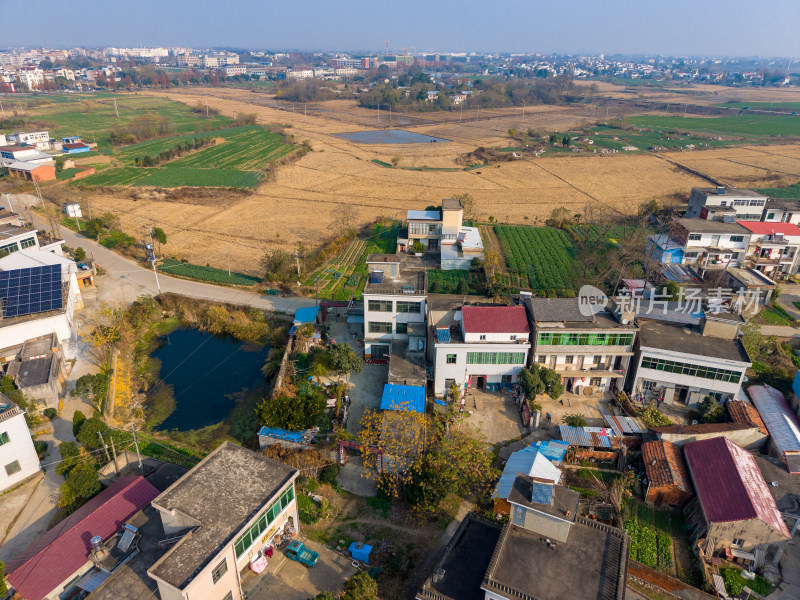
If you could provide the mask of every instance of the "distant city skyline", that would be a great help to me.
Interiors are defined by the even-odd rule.
[[[1,43],[5,46],[63,47],[146,46],[230,47],[258,49],[385,52],[385,40],[390,40],[390,50],[400,54],[404,46],[411,52],[489,52],[583,54],[640,54],[673,56],[766,57],[800,58],[800,3],[796,0],[775,0],[768,5],[750,0],[675,0],[661,3],[624,0],[555,2],[510,0],[488,3],[475,0],[409,0],[396,6],[353,0],[323,3],[298,0],[294,2],[239,0],[223,3],[200,0],[142,0],[134,3],[103,0],[88,0],[79,4],[57,0],[39,0],[34,4],[0,0],[0,13],[5,26]]]

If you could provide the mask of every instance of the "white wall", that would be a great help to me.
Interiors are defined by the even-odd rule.
[[[462,331],[464,335],[464,341],[467,343],[476,343],[480,342],[487,343],[514,343],[518,340],[522,340],[529,341],[529,332],[507,333],[483,333],[479,332],[473,333],[468,333],[463,330],[463,320],[462,322]]]
[[[25,421],[24,413],[20,412],[19,414],[0,422],[0,433],[4,432],[8,434],[9,442],[0,446],[0,489],[6,489],[39,471],[39,460],[34,447],[30,432]],[[5,467],[16,460],[22,469],[11,476],[7,475]]]
[[[452,379],[459,385],[463,386],[470,376],[487,376],[487,383],[501,383],[503,375],[512,375],[512,382],[516,382],[520,371],[525,367],[531,344],[504,343],[506,344],[477,343],[475,344],[436,344],[434,355],[434,394],[441,396],[448,392],[445,388],[445,380]],[[523,354],[522,364],[467,364],[467,352],[513,352]],[[447,354],[456,354],[456,362],[451,364],[447,363]]]
[[[733,234],[727,233],[719,234],[719,241],[715,243],[715,247],[737,251],[742,251],[746,250],[749,244],[750,234],[745,232],[741,234]],[[712,245],[712,238],[717,234],[701,233],[701,240],[691,240],[687,238],[686,248],[704,248]],[[731,236],[739,236],[743,238],[742,241],[736,242],[731,241]],[[698,232],[689,232],[690,235],[694,235]]]
[[[425,296],[403,295],[368,295],[364,294],[364,322],[365,339],[375,341],[386,341],[387,343],[393,339],[406,339],[408,335],[395,333],[397,323],[424,323],[426,319],[426,309]],[[404,302],[416,302],[421,304],[419,313],[401,313],[396,311],[397,301]],[[392,333],[369,333],[369,322],[392,322]],[[369,300],[375,300],[392,302],[392,312],[369,311]]]
[[[0,339],[2,339],[2,346],[5,347],[21,344],[30,339],[54,333],[57,335],[59,342],[65,342],[70,339],[72,335],[71,320],[66,313],[61,313],[53,316],[6,326],[0,327]]]

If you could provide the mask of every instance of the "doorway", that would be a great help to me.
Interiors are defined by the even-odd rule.
[[[480,390],[485,390],[486,384],[486,377],[484,376],[477,376],[476,388]]]

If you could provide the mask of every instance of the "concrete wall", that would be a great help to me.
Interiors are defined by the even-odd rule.
[[[57,335],[59,342],[63,343],[71,338],[72,334],[71,322],[66,313],[61,313],[56,315],[6,326],[0,327],[0,333],[2,336],[2,343],[3,347],[21,344],[30,339],[54,333]]]
[[[732,546],[733,539],[738,538],[744,540],[744,544],[740,549],[747,552],[751,552],[758,547],[765,548],[770,545],[785,542],[787,538],[775,531],[759,519],[751,519],[724,523],[708,523],[707,538],[713,538],[715,552]]]
[[[169,507],[166,507],[167,510],[159,510],[163,528],[166,536],[169,537],[173,534],[181,531],[201,525],[197,520],[186,515],[178,511],[174,511],[175,514],[168,512]]]
[[[657,505],[668,505],[681,506],[691,498],[691,494],[686,493],[679,488],[673,485],[667,485],[655,486],[649,483],[645,495],[645,501]]]
[[[26,423],[23,412],[10,417],[0,422],[0,433],[7,433],[10,441],[0,446],[0,491],[8,488],[38,472],[40,468],[40,463],[34,447],[32,438]],[[20,471],[11,475],[7,474],[5,467],[17,460],[20,466]]]
[[[235,600],[241,598],[238,570],[236,566],[234,550],[232,545],[227,545],[225,549],[208,562],[207,566],[200,572],[184,590],[186,600],[221,600],[231,591]],[[215,584],[212,575],[214,569],[225,560],[227,564],[227,570]]]
[[[482,332],[468,333],[463,331],[463,321],[462,324],[462,331],[464,335],[464,341],[467,343],[510,343],[516,343],[516,340],[524,340],[527,342],[529,339],[529,333],[525,332],[512,333],[480,333]]]
[[[511,504],[511,523],[555,541],[566,542],[567,540],[572,523],[554,516],[512,503]]]
[[[45,600],[60,600],[59,595],[73,587],[77,581],[92,569],[94,565],[91,561],[87,560],[80,568],[67,577],[46,596]]]

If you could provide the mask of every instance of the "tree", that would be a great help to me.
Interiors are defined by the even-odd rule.
[[[8,590],[7,585],[5,578],[5,563],[0,561],[0,597],[6,594]]]
[[[279,249],[275,249],[266,252],[262,258],[262,265],[265,271],[265,276],[264,280],[267,282],[274,282],[285,283],[290,281],[294,278],[296,273],[294,257],[286,251]]]
[[[340,379],[343,375],[353,373],[360,373],[363,366],[363,360],[358,356],[350,345],[345,343],[332,344],[328,351],[329,359],[331,366],[339,372]]]
[[[563,422],[567,425],[573,427],[586,427],[587,423],[586,419],[580,414],[574,414],[570,415],[565,415],[563,418]]]
[[[103,421],[95,417],[91,417],[83,422],[76,438],[84,447],[91,449],[96,449],[102,447],[98,435],[103,433],[109,428]]]
[[[724,406],[717,401],[713,396],[707,396],[699,403],[699,410],[702,422],[707,423],[719,423],[723,421],[724,417]]]
[[[469,285],[466,280],[467,279],[461,278],[458,283],[457,287],[456,292],[461,295],[469,295],[470,291]]]
[[[376,581],[366,573],[360,572],[351,577],[346,583],[342,594],[339,600],[379,600],[378,593],[378,586]]]
[[[151,233],[153,240],[158,242],[159,246],[158,245],[158,250],[159,256],[161,253],[161,245],[167,243],[167,238],[166,234],[163,229],[159,227],[156,227],[152,229]]]
[[[96,406],[100,406],[105,399],[108,392],[109,378],[107,372],[103,371],[96,374],[88,374],[81,376],[77,381],[73,394],[93,402]]]
[[[75,261],[78,262],[82,261],[86,259],[86,252],[82,247],[78,247],[73,251],[73,256]]]
[[[92,466],[87,463],[77,463],[69,472],[66,476],[65,481],[61,487],[61,496],[57,505],[71,512],[100,491],[102,486],[100,484],[97,472]]]
[[[324,413],[326,408],[326,398],[324,394],[304,381],[299,388],[295,398],[286,394],[282,394],[272,399],[265,399],[255,408],[261,424],[273,427],[277,427],[291,431],[298,431],[307,429],[317,424]]]
[[[571,143],[571,139],[569,135],[565,134],[562,139],[562,146],[564,147],[568,147]]]
[[[78,432],[79,432],[82,425],[86,419],[86,417],[82,411],[76,410],[73,416],[72,426],[73,436],[77,436]]]
[[[335,600],[335,598],[332,592],[326,591],[322,592],[321,592],[314,597],[309,599],[310,600]]]
[[[26,423],[29,429],[33,429],[38,420],[36,413],[37,401],[28,397],[20,390],[16,386],[12,378],[5,374],[0,380],[0,391],[25,412],[25,417]]]
[[[65,476],[80,459],[80,450],[76,442],[67,441],[59,444],[58,448],[61,455],[61,460],[55,467],[55,472],[60,475]]]
[[[529,401],[534,401],[537,395],[545,392],[546,387],[540,376],[540,369],[538,364],[534,363],[530,367],[524,368],[520,371],[519,378],[521,388],[525,393]]]

